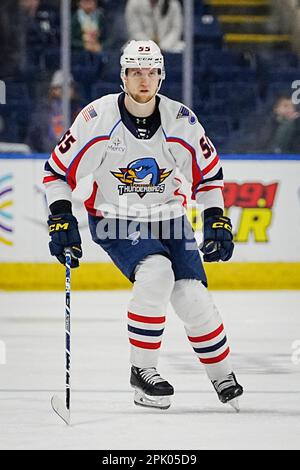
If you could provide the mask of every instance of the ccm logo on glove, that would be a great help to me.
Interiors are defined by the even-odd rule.
[[[204,255],[202,259],[206,262],[227,261],[231,258],[234,248],[232,232],[232,225],[230,219],[224,216],[217,215],[215,216],[207,217],[204,221],[204,240],[201,248],[200,248]]]
[[[69,226],[69,223],[63,223],[65,224],[57,223],[55,224],[51,224],[49,227],[49,234],[55,231],[66,230],[68,230]],[[52,220],[54,220],[53,218]]]
[[[232,229],[231,222],[229,223],[226,221],[231,219],[225,218],[227,219],[220,218],[220,221],[216,222],[213,223],[212,226],[213,229],[222,228],[223,228],[231,232],[232,232]]]
[[[51,239],[49,243],[49,247],[51,255],[56,256],[60,263],[65,264],[65,248],[71,248],[71,268],[78,267],[80,263],[78,259],[82,257],[81,239],[78,227],[77,219],[70,213],[66,213],[67,214],[50,215],[48,220],[49,232]]]

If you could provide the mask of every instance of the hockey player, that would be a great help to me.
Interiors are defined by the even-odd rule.
[[[123,83],[123,93],[104,96],[85,107],[55,148],[45,166],[44,180],[50,212],[48,222],[51,240],[49,244],[50,252],[65,264],[64,250],[69,246],[73,252],[72,267],[77,267],[82,256],[81,240],[76,219],[72,212],[72,191],[82,177],[93,175],[90,196],[85,202],[93,241],[107,252],[115,264],[133,284],[132,296],[128,309],[128,330],[131,352],[131,385],[135,390],[134,402],[138,405],[167,409],[175,389],[157,372],[158,359],[166,318],[166,311],[169,300],[184,324],[188,338],[199,360],[204,366],[221,402],[230,404],[238,409],[237,397],[244,392],[236,380],[230,361],[230,352],[222,320],[208,290],[206,277],[191,226],[187,220],[179,191],[179,181],[175,174],[177,169],[191,183],[192,197],[201,206],[204,225],[204,241],[201,249],[206,262],[230,260],[233,250],[231,219],[223,215],[223,176],[219,158],[214,147],[193,112],[182,104],[157,93],[165,76],[164,59],[158,46],[152,41],[132,41],[127,44],[121,57],[121,79]]]

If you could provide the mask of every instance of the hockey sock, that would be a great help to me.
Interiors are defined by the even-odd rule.
[[[213,302],[211,295],[202,283],[196,280],[181,280],[176,282],[172,293],[171,300],[173,306],[176,313],[183,321],[188,338],[199,360],[204,366],[209,377],[212,380],[220,379],[228,374],[233,370],[230,361],[230,351],[223,323],[220,315]]]
[[[140,368],[157,367],[158,358],[165,324],[167,307],[174,284],[174,275],[170,261],[165,257],[161,255],[151,255],[140,263],[135,273],[135,280],[128,311],[128,331],[131,348],[130,360],[132,364]]]

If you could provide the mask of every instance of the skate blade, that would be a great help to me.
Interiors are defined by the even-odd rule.
[[[56,395],[53,395],[51,399],[51,404],[53,409],[58,416],[68,425],[70,425],[70,410],[67,409],[63,401]]]
[[[138,390],[135,390],[134,402],[137,406],[141,406],[151,408],[155,408],[165,410],[169,408],[171,404],[170,398],[167,396],[151,396],[144,393]]]
[[[233,399],[227,402],[238,414],[240,412],[240,408],[238,399],[237,398],[233,398]]]

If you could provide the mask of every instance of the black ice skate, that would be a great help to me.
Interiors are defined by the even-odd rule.
[[[219,399],[222,403],[229,403],[238,413],[240,409],[237,397],[243,395],[243,389],[241,385],[237,381],[235,376],[233,372],[224,378],[220,380],[216,380],[212,381],[212,383],[218,395]]]
[[[130,384],[135,390],[134,403],[137,405],[162,409],[168,409],[171,404],[169,397],[174,394],[174,388],[166,380],[161,377],[155,368],[144,368],[144,369],[133,366],[132,365],[131,370]]]

